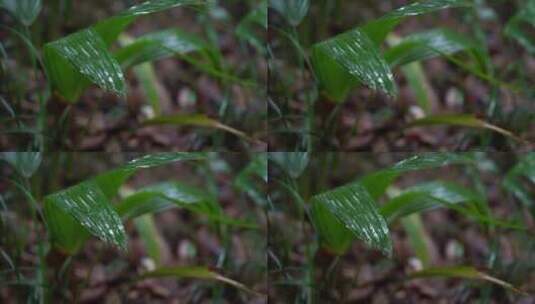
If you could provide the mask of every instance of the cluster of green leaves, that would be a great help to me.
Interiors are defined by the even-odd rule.
[[[407,127],[438,125],[448,125],[489,130],[519,141],[523,141],[511,132],[482,119],[473,114],[443,114],[437,115],[430,113],[429,88],[425,87],[426,77],[420,65],[421,62],[434,57],[443,57],[460,68],[486,81],[493,86],[508,88],[518,92],[516,88],[497,79],[490,63],[491,59],[482,40],[454,29],[436,28],[399,37],[392,32],[405,19],[432,13],[451,8],[461,8],[469,12],[479,9],[473,1],[459,0],[435,0],[417,1],[391,11],[381,17],[325,40],[312,44],[309,50],[305,49],[296,29],[306,16],[311,5],[309,1],[297,0],[293,1],[271,1],[271,7],[286,19],[291,28],[287,34],[284,29],[279,30],[291,41],[315,77],[320,92],[325,99],[338,104],[329,116],[328,123],[332,123],[340,104],[347,100],[350,93],[356,86],[363,85],[394,98],[398,93],[393,71],[399,67],[407,79],[409,86],[415,93],[418,103],[427,115],[410,123]],[[528,48],[532,44],[526,27],[532,25],[533,15],[533,0],[508,23],[505,33],[517,40]],[[322,132],[313,130],[313,110],[307,109],[305,120],[307,136],[312,136]],[[329,124],[326,129],[328,133],[333,127]]]
[[[133,6],[114,16],[100,21],[89,27],[43,45],[41,50],[33,45],[35,39],[30,34],[28,27],[37,19],[42,7],[41,1],[32,0],[18,1],[0,1],[0,8],[6,9],[23,26],[21,30],[16,27],[5,27],[11,32],[22,39],[31,52],[33,61],[39,62],[47,80],[46,89],[42,97],[39,123],[44,124],[46,112],[44,108],[52,91],[57,92],[61,99],[70,103],[76,103],[84,91],[92,84],[123,97],[127,95],[127,87],[124,74],[127,69],[132,69],[141,83],[147,103],[151,105],[152,111],[144,125],[161,125],[190,126],[217,129],[236,135],[250,142],[252,140],[242,132],[204,114],[174,114],[162,113],[158,82],[151,63],[167,57],[178,57],[205,73],[219,79],[226,84],[234,82],[249,86],[257,86],[256,80],[240,79],[223,60],[223,56],[215,39],[206,39],[197,34],[190,33],[178,28],[170,28],[148,33],[136,38],[129,37],[124,31],[140,17],[179,7],[187,7],[209,11],[215,8],[216,4],[201,0],[152,0]],[[245,43],[250,43],[263,53],[265,49],[259,28],[267,28],[267,3],[263,2],[255,8],[236,27],[236,36]],[[13,112],[11,102],[2,99],[8,109]],[[0,50],[4,49],[0,43]],[[44,134],[48,130],[41,130]],[[20,132],[21,126],[16,130]]]
[[[120,50],[116,58],[108,49],[114,41],[118,38],[120,33],[139,16],[150,14],[178,6],[203,4],[203,1],[193,0],[162,0],[158,1],[149,1],[133,7],[114,17],[102,21],[91,27],[49,43],[44,46],[44,62],[51,82],[61,95],[71,102],[76,101],[82,92],[91,82],[98,85],[102,88],[121,95],[126,95],[126,86],[120,62],[128,66],[149,60],[192,51],[201,48],[200,43],[189,36],[183,35],[177,31],[168,31],[150,34],[124,49]]]
[[[399,190],[393,183],[402,175],[409,172],[436,169],[446,166],[460,166],[471,172],[477,172],[485,158],[472,153],[445,153],[440,152],[413,156],[385,169],[378,170],[349,183],[309,196],[301,193],[296,181],[306,170],[309,161],[309,153],[277,153],[271,157],[287,178],[287,182],[280,181],[298,203],[305,211],[314,228],[321,246],[335,255],[342,256],[347,252],[355,238],[364,241],[368,246],[379,250],[389,258],[393,255],[390,227],[396,223],[401,222],[410,236],[415,251],[425,268],[421,273],[415,273],[414,278],[429,275],[458,277],[489,281],[510,289],[518,291],[509,284],[482,273],[471,267],[466,266],[446,268],[436,268],[430,265],[428,248],[422,244],[424,236],[419,218],[420,214],[428,210],[439,208],[449,208],[489,229],[499,228],[525,231],[523,225],[515,221],[499,219],[492,214],[485,194],[476,181],[473,188],[455,182],[438,180],[424,182]],[[506,175],[503,181],[504,188],[514,195],[532,211],[533,201],[526,187],[533,187],[534,182],[533,153],[528,153]],[[524,178],[528,180],[529,186],[525,185]]]
[[[43,221],[48,237],[41,242],[50,242],[53,248],[68,256],[73,256],[81,249],[88,238],[93,236],[124,251],[129,247],[124,222],[133,221],[147,248],[147,252],[159,267],[161,255],[158,243],[160,236],[156,229],[152,215],[163,210],[179,207],[204,217],[211,223],[243,229],[258,230],[258,226],[250,221],[235,219],[226,215],[219,204],[215,193],[189,185],[180,181],[170,180],[149,185],[135,190],[124,188],[125,182],[139,170],[170,165],[177,162],[206,162],[215,157],[212,153],[166,153],[150,154],[130,161],[124,165],[102,173],[69,187],[44,196],[42,204],[27,187],[16,178],[11,179],[26,196]],[[163,267],[144,274],[139,279],[154,277],[168,277],[206,279],[218,281],[258,295],[255,291],[204,266],[186,267]],[[41,164],[42,156],[40,152],[5,152],[0,155],[0,165],[3,161],[15,169],[16,175],[27,181],[36,173]],[[235,184],[237,189],[256,197],[249,192],[254,192],[258,186],[252,179],[257,176],[261,179],[267,178],[267,160],[257,157],[236,177]]]

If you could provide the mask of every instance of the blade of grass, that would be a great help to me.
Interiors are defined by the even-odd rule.
[[[162,263],[162,258],[161,248],[163,245],[163,240],[155,224],[153,215],[148,214],[135,219],[134,218],[134,223],[139,234],[143,242],[148,255],[155,263],[159,267]]]
[[[423,267],[426,268],[431,264],[431,256],[429,246],[430,239],[425,228],[422,223],[421,216],[418,214],[412,214],[400,220],[407,234],[410,243],[413,250],[418,258],[421,262]]]
[[[175,267],[167,267],[158,269],[154,271],[148,272],[141,275],[137,280],[141,280],[151,278],[175,278],[180,279],[184,278],[191,279],[198,279],[219,281],[220,282],[232,286],[248,293],[253,294],[257,296],[262,296],[262,294],[251,289],[247,287],[243,284],[222,275],[206,267],[198,266],[179,266]]]
[[[429,0],[425,1],[414,2],[406,6],[401,7],[391,12],[380,18],[370,22],[361,27],[364,33],[368,35],[375,44],[380,45],[391,31],[402,21],[406,18],[434,12],[440,10],[451,8],[464,7],[469,7],[472,5],[469,1],[463,0]]]
[[[426,126],[441,125],[448,125],[465,127],[490,130],[497,133],[520,142],[526,142],[511,132],[502,128],[479,119],[473,115],[469,114],[443,114],[439,115],[433,115],[424,117],[416,120],[408,124],[407,128],[416,127]]]
[[[526,2],[525,6],[519,9],[517,14],[510,19],[507,24],[504,33],[508,36],[514,39],[527,50],[532,54],[535,54],[535,39],[533,36],[532,31],[535,27],[535,1],[530,0]]]
[[[178,29],[173,28],[144,35],[128,43],[122,48],[115,52],[115,57],[122,67],[127,68],[146,62],[153,61],[172,56],[182,54],[209,49],[208,44],[196,35],[190,34]]]
[[[527,182],[531,183],[531,185],[535,184],[535,153],[531,152],[522,157],[507,173],[502,183],[503,187],[511,193],[518,199],[526,206],[530,208],[534,207],[532,196],[532,191],[523,184],[522,179],[525,178]]]
[[[527,294],[523,291],[516,288],[511,284],[480,271],[473,267],[469,266],[447,266],[443,267],[435,267],[429,268],[416,272],[409,274],[408,279],[425,278],[433,277],[446,278],[455,278],[477,280],[487,281],[505,288],[518,293]]]
[[[210,118],[203,114],[176,114],[169,116],[162,116],[151,119],[144,122],[145,125],[166,125],[187,126],[191,126],[212,128],[221,130],[235,135],[239,137],[248,141],[255,141],[243,132],[222,123],[214,119]]]
[[[390,223],[399,218],[415,213],[417,213],[442,206],[447,206],[456,204],[474,202],[484,200],[478,194],[464,187],[453,182],[439,181],[434,181],[416,185],[404,190],[402,193],[394,197],[380,208],[380,212]]]
[[[368,190],[373,199],[377,199],[382,196],[393,181],[403,173],[411,171],[415,171],[442,167],[444,166],[458,164],[468,164],[473,163],[473,159],[466,155],[461,153],[437,152],[429,153],[416,155],[401,161],[389,168],[377,171],[371,174],[367,175],[360,179],[360,183]]]

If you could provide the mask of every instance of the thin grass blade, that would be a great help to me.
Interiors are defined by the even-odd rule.
[[[241,290],[261,297],[261,294],[247,287],[243,284],[222,275],[206,267],[198,266],[177,266],[175,267],[167,267],[158,269],[141,275],[138,279],[140,280],[150,278],[161,278],[194,279],[211,280],[218,281],[225,284],[232,286]]]
[[[487,122],[478,118],[473,115],[469,114],[443,114],[439,115],[433,115],[424,117],[416,120],[410,123],[407,127],[418,127],[425,126],[442,125],[446,125],[466,127],[473,128],[490,130],[497,133],[502,135],[516,140],[517,141],[524,142],[524,140],[520,138],[511,132],[502,128]]]
[[[143,123],[146,125],[164,125],[187,126],[203,127],[217,129],[230,133],[248,141],[254,141],[246,133],[224,124],[214,119],[210,118],[203,114],[174,114],[176,115],[156,117],[152,119],[148,120]]]
[[[409,275],[409,279],[437,277],[442,278],[455,278],[487,281],[518,293],[527,294],[520,290],[509,283],[489,275],[483,272],[479,271],[475,268],[470,266],[446,266],[444,267],[435,267],[429,268],[413,273]]]

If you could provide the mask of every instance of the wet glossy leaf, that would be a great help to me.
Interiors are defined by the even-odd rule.
[[[363,26],[359,27],[317,44],[312,47],[312,59],[314,70],[322,88],[330,99],[340,103],[346,98],[349,91],[360,82],[375,90],[381,91],[391,96],[396,96],[397,90],[389,67],[379,50],[379,46],[398,23],[406,17],[428,13],[447,8],[454,7],[469,6],[470,2],[458,0],[431,0],[420,2],[416,2],[395,10],[390,13]]]
[[[490,282],[519,293],[525,293],[510,284],[502,280],[496,278],[485,273],[479,271],[475,268],[470,266],[445,266],[443,267],[433,267],[425,269],[420,271],[414,272],[408,276],[412,279],[419,278],[427,278],[431,277],[450,278],[470,279],[475,280],[481,280]]]
[[[87,86],[92,82],[107,90],[114,92],[120,95],[126,95],[124,78],[119,65],[113,56],[107,50],[123,30],[139,16],[148,14],[179,6],[203,4],[203,0],[153,0],[134,6],[114,17],[101,21],[94,26],[45,45],[44,52],[44,60],[51,82],[61,95],[71,102],[75,102]]]
[[[431,169],[454,164],[468,164],[474,162],[471,158],[464,154],[443,152],[436,152],[417,155],[401,161],[389,168],[375,172],[362,178],[360,182],[369,192],[373,199],[377,199],[382,196],[390,184],[400,175],[405,172],[419,170]]]
[[[176,115],[158,117],[145,121],[145,125],[166,125],[187,126],[204,127],[218,129],[230,133],[247,140],[251,141],[252,139],[243,132],[222,123],[214,119],[210,118],[203,114],[174,114]]]
[[[4,7],[6,9],[17,18],[25,25],[28,26],[32,24],[40,13],[42,6],[42,0],[0,0],[0,7]]]
[[[100,36],[93,29],[88,29],[70,35],[59,40],[49,43],[45,45],[45,62],[52,81],[61,94],[72,102],[76,100],[81,91],[84,87],[83,79],[87,79],[105,89],[116,93],[122,96],[126,94],[124,77],[120,65],[107,50],[106,46]],[[72,83],[79,80],[78,84]],[[73,84],[73,88],[68,86]],[[70,79],[67,77],[75,77]]]
[[[368,86],[372,89],[381,91],[391,96],[397,95],[397,90],[392,73],[387,63],[382,56],[379,50],[373,43],[366,34],[359,29],[355,29],[319,43],[313,46],[312,53],[312,60],[317,77],[325,90],[335,101],[341,102],[351,87],[358,82]],[[346,79],[342,83],[336,84],[330,79],[333,75],[340,80]],[[353,80],[348,79],[347,74],[354,78]]]
[[[98,185],[92,181],[87,181],[45,197],[45,212],[47,219],[53,219],[54,215],[49,212],[61,212],[70,216],[74,219],[89,232],[95,236],[106,242],[117,246],[122,249],[126,249],[126,236],[124,228],[120,218]],[[50,231],[53,236],[63,235],[56,229],[65,229],[69,227],[55,227],[56,230]]]
[[[346,253],[355,238],[353,233],[334,215],[326,205],[320,202],[316,202],[312,201],[310,205],[309,214],[313,226],[319,237],[321,245],[329,251],[337,255],[342,255]]]
[[[139,277],[139,279],[154,278],[172,278],[183,279],[181,278],[193,279],[214,280],[237,288],[244,291],[257,295],[259,295],[259,293],[255,291],[248,288],[243,284],[221,275],[218,273],[206,267],[188,266],[178,266],[174,267],[166,267],[155,270],[144,274]]]
[[[169,29],[163,31],[150,33],[140,37],[130,44],[122,48],[115,53],[115,57],[120,64],[125,68],[147,62],[153,61],[172,56],[191,52],[201,50],[207,47],[205,42],[195,35],[189,34],[178,29]]]
[[[472,5],[469,1],[463,0],[429,0],[423,1],[414,2],[406,6],[397,9],[378,19],[372,21],[361,27],[363,32],[367,34],[373,42],[377,45],[381,44],[392,30],[405,18],[434,12],[443,9],[459,7],[468,7]]]
[[[298,26],[306,16],[308,12],[310,4],[310,0],[270,0],[270,6],[272,7],[285,17],[288,22],[293,26]]]
[[[111,205],[109,201],[116,195],[120,186],[133,174],[139,169],[155,167],[179,161],[190,160],[198,160],[204,158],[205,153],[193,153],[177,152],[171,153],[150,154],[133,160],[120,168],[106,172],[72,187],[49,195],[45,199],[45,216],[55,246],[68,253],[72,254],[79,250],[90,233],[108,242],[124,247],[127,241],[119,235],[118,224],[120,220],[119,215]],[[168,205],[162,204],[162,208]],[[117,237],[114,243],[114,235]]]
[[[370,246],[380,250],[385,254],[390,256],[392,252],[392,245],[387,224],[384,218],[379,214],[376,203],[364,187],[358,183],[354,183],[339,187],[329,191],[318,194],[312,197],[311,204],[323,204],[338,220],[358,238],[364,241]]]
[[[434,115],[421,118],[414,121],[409,124],[409,127],[421,126],[442,125],[448,125],[465,127],[482,129],[486,129],[514,139],[518,141],[522,141],[522,140],[509,131],[484,121],[470,114],[443,114],[441,115]]]
[[[27,178],[31,177],[35,173],[39,167],[42,159],[41,152],[2,152],[0,155],[0,160],[4,160],[16,169],[18,173]]]

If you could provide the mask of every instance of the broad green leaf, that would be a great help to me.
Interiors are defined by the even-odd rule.
[[[143,63],[157,60],[179,54],[185,54],[190,52],[202,50],[207,48],[207,43],[195,35],[184,32],[178,29],[166,29],[168,30],[150,33],[142,36],[126,46],[120,49],[115,53],[115,57],[122,67],[126,68]]]
[[[411,273],[409,276],[410,279],[421,278],[437,277],[442,278],[457,278],[464,279],[481,280],[493,283],[510,290],[514,291],[518,293],[526,293],[516,288],[509,283],[479,271],[475,268],[470,266],[445,266],[443,267],[433,267],[429,268],[419,271]]]
[[[41,10],[42,6],[42,0],[0,0],[0,7],[4,7],[6,9],[23,23],[24,25],[29,26],[33,23],[39,14]]]
[[[191,153],[178,152],[172,153],[151,154],[133,160],[120,168],[106,172],[67,189],[45,196],[45,214],[52,238],[55,246],[68,253],[72,254],[79,250],[90,233],[106,241],[111,242],[123,248],[126,246],[126,237],[120,235],[119,227],[123,230],[119,215],[110,204],[111,197],[115,196],[120,186],[133,174],[139,169],[148,168],[185,160],[198,160],[204,158],[204,153]]]
[[[274,161],[278,165],[291,177],[295,179],[299,177],[304,171],[307,167],[309,162],[309,152],[271,152],[270,155],[270,159]]]
[[[86,181],[61,191],[52,194],[45,197],[45,215],[49,223],[54,220],[55,215],[49,212],[61,212],[72,217],[89,232],[95,236],[106,242],[117,246],[122,249],[126,250],[127,239],[123,225],[119,216],[98,185],[92,181]],[[66,235],[60,230],[72,228],[68,227],[57,226],[53,223],[50,224],[52,237],[62,236]],[[61,245],[63,241],[56,239]]]
[[[433,115],[424,117],[416,120],[410,123],[409,127],[423,126],[442,125],[448,125],[465,127],[481,129],[486,129],[514,139],[518,141],[523,141],[521,139],[509,131],[480,119],[470,114],[443,114],[441,115]]]
[[[392,243],[389,235],[389,231],[385,219],[379,214],[376,203],[364,187],[358,183],[352,183],[313,196],[311,202],[313,204],[321,204],[352,232],[356,237],[364,241],[371,247],[381,250],[385,255],[390,256],[392,253]]]
[[[386,51],[384,55],[387,62],[392,66],[404,65],[411,62],[420,61],[446,54],[453,54],[461,51],[474,50],[477,48],[473,40],[449,29],[440,28],[410,35],[404,38],[397,44]]]
[[[123,96],[126,94],[124,75],[119,64],[108,51],[101,37],[92,29],[86,29],[45,45],[44,56],[46,66],[52,81],[61,94],[70,101],[74,102],[85,86],[84,79],[87,79],[104,89],[108,90]],[[68,87],[68,85],[73,85],[73,87]]]
[[[167,125],[186,126],[190,126],[212,128],[221,130],[235,135],[246,140],[253,141],[248,135],[241,131],[229,126],[222,123],[214,119],[210,118],[203,114],[174,114],[176,115],[158,117],[148,120],[143,123],[146,125]]]
[[[165,267],[157,269],[153,271],[142,274],[138,279],[157,278],[198,279],[219,281],[220,282],[237,288],[244,291],[257,295],[262,295],[257,292],[253,290],[238,282],[224,276],[206,267],[194,266],[178,266],[174,267]]]
[[[31,177],[35,173],[39,167],[41,163],[42,157],[41,152],[2,152],[0,155],[0,160],[4,160],[16,169],[18,173],[27,178]]]
[[[92,27],[70,35],[53,42],[47,43],[44,48],[44,60],[51,82],[61,95],[71,102],[75,102],[91,81],[104,89],[123,95],[126,95],[125,81],[119,65],[107,49],[117,38],[122,31],[139,16],[168,9],[176,6],[204,4],[203,0],[153,0],[134,6],[114,17],[102,21]]]
[[[449,8],[462,7],[468,7],[472,5],[469,1],[463,0],[429,0],[425,1],[414,2],[406,6],[397,9],[376,20],[370,22],[361,27],[363,32],[367,34],[376,45],[380,45],[391,31],[405,18],[426,14]]]
[[[535,0],[529,0],[524,7],[520,9],[518,13],[510,19],[506,26],[505,30],[505,34],[510,37],[514,39],[528,51],[532,54],[535,54],[535,38],[533,34],[533,30],[535,29]]]
[[[73,254],[80,250],[84,243],[91,235],[79,222],[78,220],[68,213],[63,210],[60,206],[54,203],[46,203],[45,200],[44,209],[44,213],[47,224],[47,228],[53,245],[61,251],[68,254]]]
[[[390,200],[380,208],[380,212],[390,223],[399,218],[412,214],[439,207],[457,204],[465,202],[474,202],[484,200],[478,194],[462,186],[452,182],[436,181],[416,185],[404,190],[403,192]]]
[[[390,184],[400,175],[405,172],[436,168],[454,164],[466,164],[473,163],[472,159],[466,155],[461,153],[436,152],[434,153],[427,153],[413,156],[397,163],[392,167],[375,172],[364,177],[359,181],[369,192],[373,199],[377,199],[382,196]]]
[[[310,4],[310,0],[270,0],[270,6],[272,7],[285,17],[288,22],[293,26],[298,26],[306,16],[308,12]]]
[[[309,215],[312,223],[321,243],[324,248],[337,255],[344,255],[350,247],[354,239],[353,233],[336,217],[331,212],[327,206],[319,202],[313,202],[310,204]]]
[[[451,7],[469,6],[470,2],[459,0],[430,0],[422,2],[416,2],[395,10],[380,18],[330,39],[314,45],[312,49],[312,59],[314,70],[322,88],[326,93],[328,97],[337,102],[343,101],[351,89],[359,83],[366,85],[372,89],[381,91],[393,97],[398,93],[393,78],[391,70],[379,50],[380,45],[397,24],[406,17],[428,13]]]
[[[526,206],[533,208],[534,204],[533,195],[533,191],[530,191],[522,181],[522,179],[526,179],[526,182],[530,183],[531,189],[533,189],[533,185],[535,185],[535,153],[531,152],[523,156],[519,161],[513,168],[508,171],[503,181],[503,187],[513,194],[515,196]]]
[[[369,38],[369,37],[358,28],[314,45],[312,51],[312,60],[317,77],[325,90],[335,101],[341,102],[354,83],[359,82],[375,90],[381,91],[391,96],[397,95],[397,90],[391,70],[379,50]],[[329,78],[338,74],[337,78],[348,79],[344,83],[328,87],[333,83]],[[351,80],[339,73],[344,73],[339,69],[341,68],[355,79]],[[335,92],[341,89],[341,92]]]

